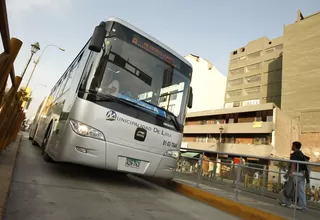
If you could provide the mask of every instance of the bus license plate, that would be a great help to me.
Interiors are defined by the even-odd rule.
[[[141,161],[136,159],[128,158],[127,157],[125,165],[126,167],[139,168],[141,163]]]

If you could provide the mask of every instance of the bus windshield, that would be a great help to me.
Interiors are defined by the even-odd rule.
[[[147,39],[118,23],[114,23],[110,33],[113,37],[107,37],[101,52],[94,58],[94,63],[91,68],[91,73],[86,85],[86,90],[94,91],[99,95],[111,95],[121,99],[137,103],[141,106],[161,116],[172,113],[178,120],[182,124],[185,112],[191,69],[188,65]]]

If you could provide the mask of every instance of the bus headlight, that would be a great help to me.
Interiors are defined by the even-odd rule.
[[[163,155],[169,157],[176,159],[180,158],[179,157],[179,151],[173,150],[167,150],[165,154]]]
[[[71,127],[74,132],[82,136],[90,137],[93,138],[101,140],[105,140],[105,138],[102,132],[96,129],[82,123],[77,121],[71,120],[70,121]]]

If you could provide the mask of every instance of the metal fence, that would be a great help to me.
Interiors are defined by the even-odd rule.
[[[236,200],[239,200],[239,191],[244,191],[276,199],[281,199],[282,191],[286,180],[284,177],[288,169],[288,165],[293,162],[296,163],[298,168],[301,164],[305,164],[309,166],[320,166],[320,163],[311,163],[307,162],[286,160],[284,159],[259,157],[248,155],[243,155],[221,152],[209,151],[205,152],[197,149],[182,149],[183,151],[178,161],[178,165],[176,174],[176,178],[193,181],[197,188],[201,184],[216,186],[219,184],[223,184],[223,186],[233,188],[235,193],[234,195]],[[307,201],[307,206],[315,209],[320,210],[320,179],[311,175],[310,180],[310,188],[309,183],[305,190]],[[294,219],[296,215],[296,211],[299,207],[297,204],[297,187],[296,190],[295,195],[292,199],[294,216]],[[233,159],[227,159],[226,154],[228,155],[228,158],[233,157]],[[293,173],[296,177],[300,173]],[[209,154],[214,156],[205,156]],[[265,161],[261,164],[259,161]],[[249,162],[253,160],[257,162]]]
[[[25,117],[24,113],[21,107],[21,97],[23,96],[22,92],[17,92],[20,85],[22,78],[15,75],[13,64],[22,45],[21,41],[15,38],[10,38],[10,34],[9,30],[6,6],[5,0],[0,0],[0,29],[3,47],[4,51],[0,55],[0,152],[13,141],[16,137],[20,129],[20,126]],[[7,89],[8,80],[11,80],[11,86]]]

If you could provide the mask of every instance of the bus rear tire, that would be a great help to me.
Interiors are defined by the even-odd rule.
[[[52,163],[55,161],[47,154],[49,153],[44,152],[43,154],[43,158],[45,162]]]
[[[37,142],[33,139],[32,141],[32,145],[35,146],[39,146]]]

